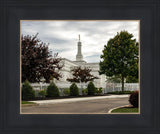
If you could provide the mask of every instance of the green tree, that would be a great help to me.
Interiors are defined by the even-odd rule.
[[[57,86],[56,87],[55,83],[51,82],[49,86],[47,88],[47,96],[50,97],[56,97],[60,96],[59,90]]]
[[[28,80],[27,80],[23,83],[22,88],[22,100],[28,100],[36,98],[35,97],[35,92],[30,84]]]
[[[134,36],[126,31],[121,31],[120,33],[116,33],[118,34],[113,38],[108,41],[107,45],[104,46],[103,54],[101,55],[100,70],[99,74],[107,74],[105,75],[110,77],[115,76],[119,76],[121,77],[122,87],[122,91],[124,91],[124,81],[127,76],[136,76],[137,80],[138,78],[138,44],[136,41],[136,39],[132,39],[133,37]]]
[[[114,83],[120,83],[121,81],[121,77],[117,75],[117,76],[108,77],[107,80],[107,82]]]
[[[79,90],[76,84],[74,82],[70,87],[70,95],[73,96],[78,96],[79,94]]]
[[[96,89],[93,83],[94,82],[89,82],[88,86],[87,87],[88,91],[88,95],[95,95],[96,91]]]
[[[45,98],[45,97],[47,94],[45,90],[42,90],[37,93],[42,97]]]
[[[135,77],[131,76],[127,76],[126,79],[126,83],[137,83],[138,81],[139,80]]]
[[[134,64],[134,65],[130,67],[130,71],[128,76],[126,78],[126,82],[129,83],[137,83],[138,81],[138,63]]]

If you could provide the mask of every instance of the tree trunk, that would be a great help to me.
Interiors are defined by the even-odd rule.
[[[124,92],[124,77],[122,75],[122,92]]]

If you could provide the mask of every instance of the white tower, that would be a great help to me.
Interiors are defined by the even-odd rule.
[[[83,56],[81,52],[81,48],[82,44],[80,41],[80,34],[79,37],[78,46],[77,44],[78,48],[78,51],[76,57],[76,61],[83,61]]]

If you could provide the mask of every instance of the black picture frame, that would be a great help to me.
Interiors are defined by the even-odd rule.
[[[72,0],[44,0],[46,1],[38,0],[0,0],[0,75],[0,134],[33,134],[37,133],[42,134],[51,134],[49,133],[59,134],[63,133],[68,134],[110,134],[159,134],[160,132],[160,91],[160,68],[160,26],[160,5],[159,0],[91,0],[81,0],[76,1]],[[32,20],[37,20],[141,20],[140,31],[140,69],[141,107],[140,105],[141,111],[139,115],[133,114],[93,114],[89,115],[73,114],[42,114],[35,115],[29,114],[21,115],[20,112],[20,76],[20,33],[20,20]]]

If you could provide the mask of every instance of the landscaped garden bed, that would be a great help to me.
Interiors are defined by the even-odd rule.
[[[120,107],[110,110],[110,113],[138,113],[139,111],[139,92],[138,91],[134,91],[133,94],[132,92],[129,98],[129,103],[132,105],[128,106]]]
[[[71,83],[73,84],[69,87],[71,88],[67,88],[63,90],[63,94],[61,97],[60,92],[60,91],[58,87],[57,87],[55,83],[51,82],[49,86],[48,86],[46,90],[40,90],[38,94],[40,95],[38,96],[35,95],[35,91],[28,81],[25,81],[22,86],[22,100],[25,101],[42,100],[60,99],[69,98],[87,97],[100,96],[105,96],[107,95],[108,97],[108,94],[103,94],[102,92],[102,88],[96,88],[92,82],[89,83],[87,87],[87,88],[82,90],[82,95],[80,95],[79,90],[79,89],[75,83]]]
[[[71,96],[65,96],[51,97],[36,97],[32,99],[25,100],[25,101],[29,101],[40,100],[46,100],[59,99],[73,98],[81,98],[90,97],[103,96],[111,96],[108,94],[103,94],[101,95],[85,95]]]
[[[130,94],[136,92],[134,91],[112,91],[114,92],[109,92],[106,94],[119,94],[117,95],[122,94]]]

